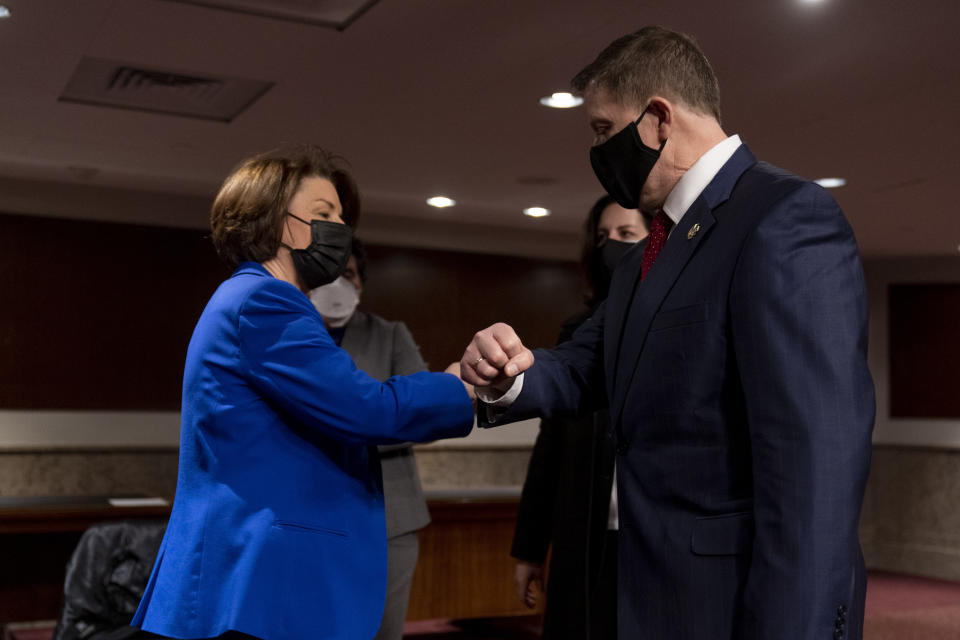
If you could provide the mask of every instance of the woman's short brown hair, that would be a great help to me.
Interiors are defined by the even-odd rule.
[[[359,216],[359,197],[354,180],[344,167],[342,159],[315,145],[303,144],[279,148],[244,160],[224,181],[211,209],[211,227],[213,244],[219,256],[233,269],[243,261],[263,262],[275,256],[280,246],[284,220],[290,201],[303,179],[309,177],[321,177],[330,180],[336,190],[342,206],[344,222],[355,229]]]

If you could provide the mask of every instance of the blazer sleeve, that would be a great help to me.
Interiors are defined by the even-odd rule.
[[[334,344],[308,299],[286,283],[273,279],[251,292],[241,307],[237,320],[241,358],[247,370],[250,384],[272,403],[304,424],[340,441],[374,444],[388,444],[406,441],[417,442],[468,435],[473,421],[472,404],[461,382],[453,375],[425,372],[393,377],[382,383],[356,368],[348,354]]]
[[[391,324],[393,334],[391,354],[391,375],[406,375],[427,370],[427,366],[420,353],[419,349],[406,325],[398,321]],[[381,453],[405,449],[409,446],[409,441],[399,444],[380,446]]]
[[[841,606],[855,617],[861,558],[858,541],[858,523],[869,465],[875,408],[873,383],[867,367],[867,308],[864,278],[853,233],[835,201],[820,188],[806,182],[777,206],[782,210],[767,216],[753,231],[742,249],[729,295],[733,347],[744,393],[751,448],[754,495],[755,536],[744,598],[741,638],[807,639],[832,637]]]
[[[597,309],[592,316],[583,323],[570,340],[551,349],[533,349],[534,363],[524,374],[521,392],[508,409],[491,417],[488,405],[478,402],[478,424],[483,428],[539,416],[546,418],[583,415],[607,407],[603,357],[603,331],[605,308],[604,302]]]

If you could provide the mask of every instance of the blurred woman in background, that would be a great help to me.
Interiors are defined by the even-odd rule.
[[[543,591],[544,561],[552,545],[543,636],[546,640],[616,639],[617,519],[613,478],[615,454],[605,411],[579,418],[542,420],[524,484],[511,553],[517,559],[514,583],[518,598],[531,608],[537,604],[533,584]],[[587,282],[586,309],[565,321],[557,343],[566,342],[607,296],[613,271],[622,256],[647,236],[649,223],[639,211],[623,209],[608,195],[595,202],[586,219],[581,264]]]

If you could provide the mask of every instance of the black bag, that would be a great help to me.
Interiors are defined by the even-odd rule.
[[[64,588],[64,604],[52,640],[120,640],[162,637],[128,626],[141,599],[152,569],[166,526],[166,521],[120,521],[97,524],[91,527],[84,533],[67,566]]]

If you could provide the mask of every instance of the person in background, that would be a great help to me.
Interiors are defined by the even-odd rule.
[[[416,344],[404,322],[386,320],[376,315],[357,310],[367,277],[367,259],[362,242],[354,237],[349,260],[343,274],[332,283],[310,291],[310,299],[322,317],[333,340],[349,354],[358,368],[381,381],[397,375],[405,375],[428,370]],[[412,449],[408,443],[379,446],[385,503],[388,552],[387,591],[383,618],[376,640],[398,640],[402,638],[412,582],[418,556],[418,530],[429,524],[429,516]]]
[[[348,354],[333,342],[306,292],[337,279],[348,260],[359,207],[355,183],[336,158],[316,146],[302,145],[269,152],[244,161],[224,182],[211,209],[212,241],[218,253],[235,271],[212,295],[197,324],[187,352],[184,376],[178,483],[171,517],[143,598],[131,624],[149,632],[184,639],[252,636],[266,640],[373,638],[383,613],[387,568],[385,522],[379,467],[369,445],[465,436],[473,425],[473,405],[466,387],[452,374],[421,372],[380,382],[357,368]]]
[[[543,634],[546,640],[616,639],[616,599],[617,517],[613,481],[615,453],[606,410],[582,417],[543,419],[530,460],[517,518],[511,554],[517,560],[514,581],[518,597],[529,607],[536,606],[535,583],[543,590],[544,565],[548,550],[552,545]],[[607,194],[594,203],[585,222],[581,264],[587,283],[586,308],[563,323],[558,343],[565,343],[606,297],[613,271],[622,256],[647,235],[648,219],[637,210],[623,209]]]

